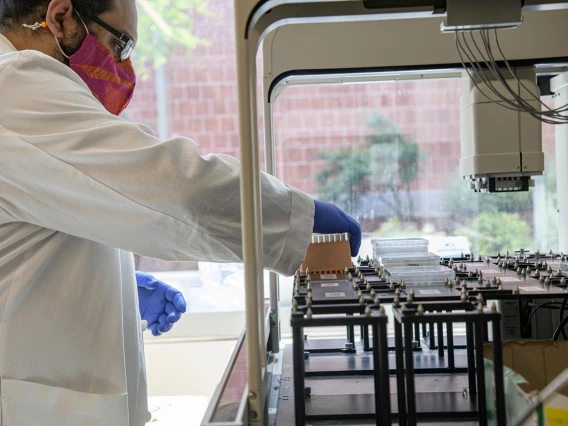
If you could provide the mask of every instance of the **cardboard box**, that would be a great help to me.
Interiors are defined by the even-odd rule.
[[[507,417],[509,423],[524,410],[537,393],[545,387],[562,372],[568,368],[568,341],[534,340],[517,340],[503,342],[503,363],[505,367],[505,386]],[[525,426],[568,426],[568,386],[565,386],[543,405],[542,409],[535,412],[531,418],[524,423]],[[488,418],[491,425],[496,425],[493,398],[493,385],[487,388],[488,402]],[[492,384],[493,378],[493,363],[488,361],[486,365],[486,383]],[[493,355],[491,343],[484,345],[484,355],[486,359],[491,360]]]

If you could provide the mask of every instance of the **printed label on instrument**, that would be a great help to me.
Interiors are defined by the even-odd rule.
[[[501,281],[504,282],[516,282],[521,281],[520,279],[513,277],[500,277]]]
[[[321,287],[338,287],[339,285],[339,283],[335,283],[335,282],[333,283],[321,283]]]
[[[337,279],[337,275],[335,274],[321,274],[320,276],[321,280],[336,279]]]
[[[332,292],[328,293],[325,293],[325,297],[332,298],[337,298],[344,297],[346,296],[345,292]]]
[[[519,286],[520,290],[530,292],[544,292],[548,291],[544,289],[539,287],[533,286],[535,287],[520,287]]]
[[[440,294],[442,293],[438,290],[432,289],[428,290],[417,290],[420,294],[429,295]]]

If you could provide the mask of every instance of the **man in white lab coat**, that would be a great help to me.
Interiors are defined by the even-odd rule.
[[[142,319],[147,319],[154,335],[168,330],[186,308],[181,293],[134,270],[133,253],[169,260],[240,261],[242,252],[240,223],[239,164],[234,158],[218,155],[200,156],[192,140],[180,137],[160,142],[148,128],[127,122],[117,115],[127,106],[135,86],[135,75],[129,58],[138,37],[135,0],[0,0],[0,393],[2,426],[59,426],[143,426],[148,419],[146,383],[142,337]],[[263,175],[264,259],[267,268],[290,276],[302,261],[312,232],[328,233],[350,232],[353,256],[360,245],[360,225],[335,206],[317,201],[273,178]]]

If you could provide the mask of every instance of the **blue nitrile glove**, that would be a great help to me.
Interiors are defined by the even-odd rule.
[[[147,321],[149,329],[155,337],[170,330],[175,322],[179,320],[182,314],[186,312],[186,303],[181,292],[149,275],[141,272],[136,272],[136,279],[138,287],[139,304],[140,314],[142,319]]]
[[[314,200],[315,206],[314,223],[313,232],[321,234],[350,233],[351,256],[354,257],[358,254],[361,243],[361,229],[359,223],[336,206],[330,203]]]

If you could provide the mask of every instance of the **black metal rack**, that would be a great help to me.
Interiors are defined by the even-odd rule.
[[[567,298],[565,281],[544,262],[557,263],[560,259],[556,256],[537,256],[521,253],[520,256],[488,257],[481,260],[465,256],[460,262],[442,260],[441,264],[456,270],[456,279],[437,286],[422,287],[388,282],[373,263],[365,260],[330,279],[314,274],[296,276],[291,321],[293,335],[292,362],[287,378],[294,382],[293,412],[296,426],[319,421],[364,421],[383,426],[397,421],[399,425],[414,426],[419,421],[476,421],[483,426],[488,424],[488,411],[495,413],[497,425],[506,424],[502,351],[502,317],[495,304],[486,306],[488,300],[520,300],[524,298]],[[306,330],[314,327],[345,327],[345,339],[307,340]],[[488,399],[484,360],[484,343],[491,341],[493,354],[492,399]],[[440,378],[447,379],[453,388],[446,393],[430,394],[422,389]],[[350,393],[353,382],[368,381],[373,377],[373,393],[366,392]],[[310,386],[320,387],[329,380],[338,392],[327,395],[312,394]],[[391,304],[394,320],[394,338],[388,337],[385,304]],[[456,323],[465,324],[465,336],[453,334]],[[292,400],[279,402],[279,412],[291,408]],[[360,326],[360,341],[355,338],[356,326]],[[288,418],[282,424],[292,424],[292,418]],[[462,386],[460,393],[455,386]]]

